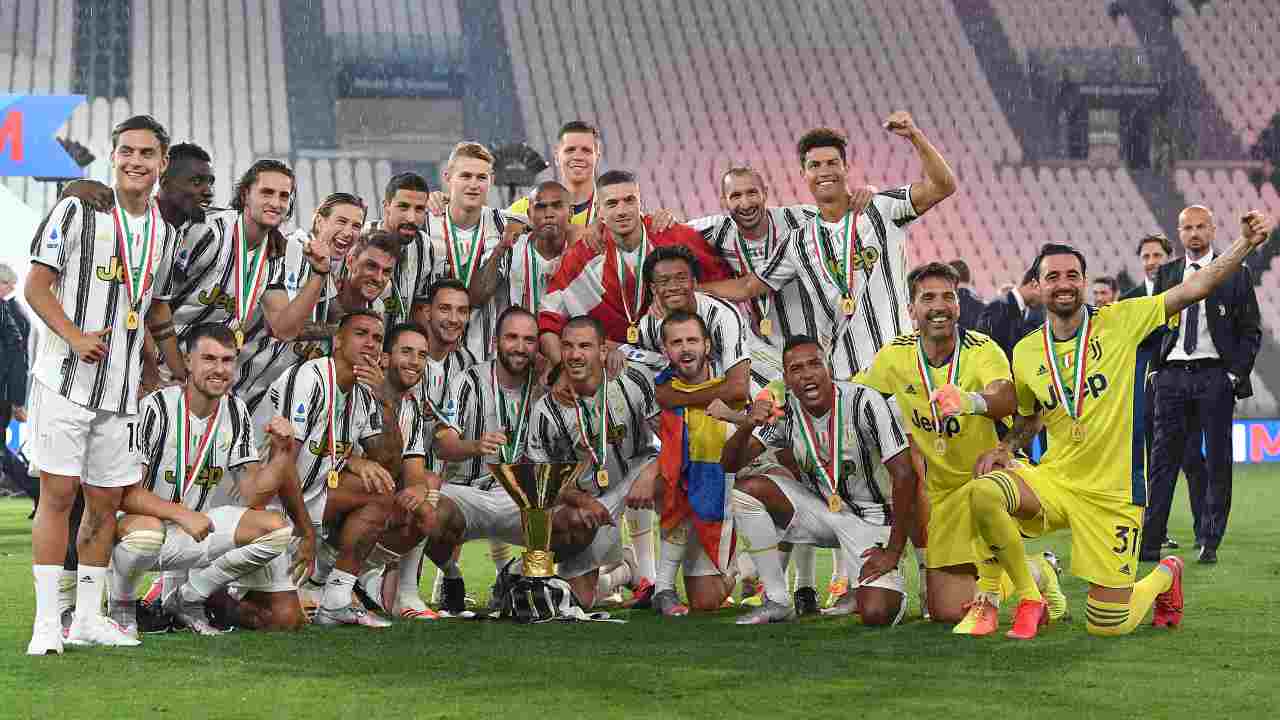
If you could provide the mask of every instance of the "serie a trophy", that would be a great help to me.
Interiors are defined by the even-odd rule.
[[[554,557],[551,551],[552,531],[552,508],[565,484],[573,481],[579,467],[578,463],[570,462],[490,464],[490,470],[519,508],[526,551],[523,555],[523,573],[524,577],[547,578],[554,576]]]

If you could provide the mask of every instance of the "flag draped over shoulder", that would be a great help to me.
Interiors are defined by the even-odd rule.
[[[663,409],[659,421],[660,452],[658,461],[664,484],[663,503],[660,511],[662,528],[668,531],[681,525],[686,518],[691,518],[698,540],[717,567],[724,572],[734,553],[736,540],[730,503],[734,477],[724,472],[719,460],[724,446],[734,430],[733,425],[708,416],[702,408]],[[673,388],[682,391],[697,391],[724,383],[723,377],[693,386],[683,382],[668,369],[658,376],[657,383],[670,382]]]

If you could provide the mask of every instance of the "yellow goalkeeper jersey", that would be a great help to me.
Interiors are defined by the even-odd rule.
[[[586,225],[590,216],[591,199],[587,202],[573,205],[570,223],[578,225]],[[527,218],[530,207],[530,196],[526,195],[519,198],[508,208],[508,212],[513,214],[522,216]]]

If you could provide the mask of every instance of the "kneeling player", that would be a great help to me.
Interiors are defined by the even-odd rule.
[[[189,373],[185,384],[156,391],[142,401],[141,442],[145,460],[142,484],[129,487],[122,505],[127,513],[117,520],[109,611],[115,621],[136,637],[135,585],[141,573],[152,570],[173,571],[195,570],[184,584],[168,593],[164,603],[166,613],[199,635],[218,635],[206,618],[205,603],[213,592],[269,563],[283,552],[290,542],[291,528],[279,513],[248,509],[234,500],[276,495],[280,479],[289,473],[287,454],[294,442],[287,421],[277,416],[268,427],[274,458],[260,468],[251,417],[242,401],[227,393],[233,377],[237,350],[233,333],[221,324],[207,323],[195,327],[190,333],[184,358]]]
[[[905,582],[898,565],[913,520],[916,477],[895,401],[869,388],[851,383],[833,381],[820,346],[814,339],[799,335],[789,340],[782,355],[787,396],[782,417],[774,422],[775,407],[769,400],[756,400],[747,419],[728,441],[721,456],[725,471],[739,472],[769,447],[777,449],[780,461],[795,472],[797,481],[780,474],[738,478],[733,492],[736,524],[748,545],[765,588],[766,600],[761,606],[738,620],[741,625],[790,620],[794,612],[775,547],[784,541],[840,548],[852,576],[860,578],[853,598],[865,625],[884,625],[898,623],[906,609]]]

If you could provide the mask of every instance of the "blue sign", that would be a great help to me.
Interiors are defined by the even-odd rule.
[[[85,174],[56,139],[54,134],[65,123],[76,106],[86,99],[83,95],[50,96],[0,94],[0,176],[18,176],[60,178],[80,178]]]

